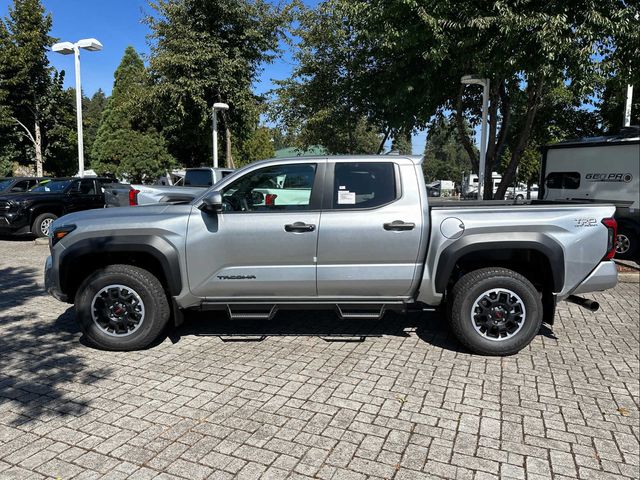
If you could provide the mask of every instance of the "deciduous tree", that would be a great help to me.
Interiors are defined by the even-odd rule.
[[[254,129],[260,99],[252,93],[252,84],[256,80],[262,66],[274,58],[289,11],[275,7],[263,0],[217,0],[155,0],[150,3],[156,12],[145,19],[151,30],[151,48],[150,67],[153,79],[152,99],[155,103],[153,110],[158,116],[163,134],[168,140],[170,150],[180,162],[188,166],[198,166],[211,156],[211,118],[213,102],[226,102],[231,108],[221,119],[223,138],[243,139]]]

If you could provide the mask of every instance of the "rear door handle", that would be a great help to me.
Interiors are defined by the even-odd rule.
[[[315,230],[316,225],[312,224],[307,224],[303,222],[296,222],[292,224],[285,224],[284,228],[286,232],[311,232]]]
[[[415,223],[405,222],[400,220],[396,220],[389,223],[384,223],[384,229],[390,231],[402,231],[413,230],[415,227]]]

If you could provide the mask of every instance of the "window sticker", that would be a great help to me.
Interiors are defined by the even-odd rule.
[[[338,192],[338,204],[355,204],[356,202],[356,196],[355,192],[351,192],[347,190],[341,190],[339,191]]]

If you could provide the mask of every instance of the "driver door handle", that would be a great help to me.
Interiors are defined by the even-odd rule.
[[[413,230],[415,227],[415,223],[406,222],[399,220],[395,220],[395,221],[388,223],[383,224],[384,229],[390,231],[402,231]]]
[[[286,232],[311,232],[315,230],[316,225],[312,224],[307,224],[303,222],[296,222],[292,224],[285,224],[284,228]]]

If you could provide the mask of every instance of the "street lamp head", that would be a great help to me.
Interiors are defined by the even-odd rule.
[[[489,79],[478,77],[480,76],[474,75],[465,75],[461,77],[461,83],[469,85],[472,84],[486,85],[489,81]]]
[[[225,103],[220,103],[214,103],[213,105],[213,109],[216,110],[227,110],[229,109],[229,105]]]
[[[103,47],[101,43],[97,39],[93,38],[83,39],[79,40],[76,44],[78,47],[90,51],[100,51]]]
[[[55,44],[51,47],[52,51],[58,53],[65,55],[73,54],[74,52],[74,44],[70,42],[61,42]]]

